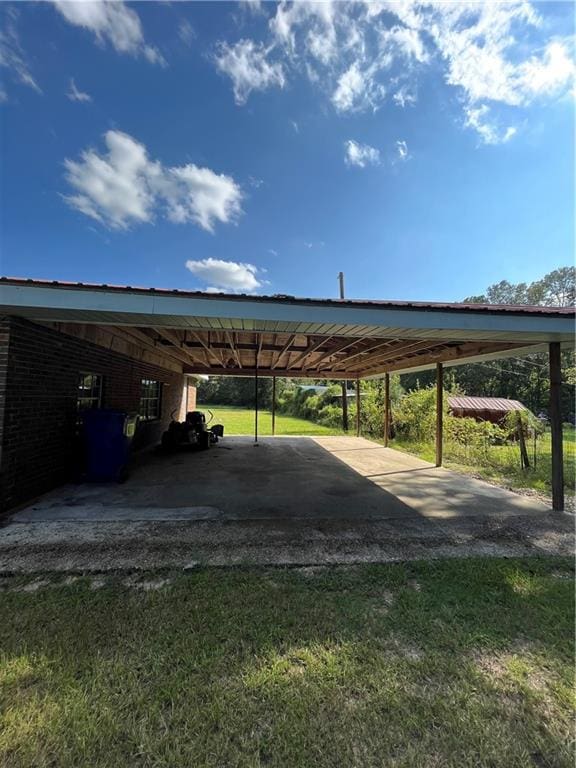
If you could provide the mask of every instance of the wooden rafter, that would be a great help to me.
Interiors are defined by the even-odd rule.
[[[331,337],[323,337],[318,341],[311,345],[294,360],[288,364],[287,369],[290,370],[303,361],[307,358],[323,345],[329,341]]]
[[[205,362],[196,357],[189,348],[182,346],[182,341],[178,336],[176,332],[169,329],[159,328],[154,328],[155,332],[161,337],[170,342],[173,346],[195,362],[197,362],[208,367],[208,363]]]
[[[114,326],[112,329],[117,335],[132,342],[144,345],[148,348],[153,350],[158,354],[162,354],[171,359],[176,360],[181,364],[189,365],[191,358],[182,351],[170,348],[160,347],[156,344],[154,339],[139,329],[132,326],[121,326],[123,327]]]
[[[387,360],[393,360],[407,353],[414,354],[417,352],[427,350],[443,344],[438,341],[425,340],[423,341],[414,341],[407,343],[400,343],[389,349],[385,352],[379,353],[366,360],[367,364],[372,364],[377,361],[379,364]],[[349,365],[349,360],[346,360],[340,368],[343,370],[356,369],[357,364]]]
[[[347,367],[351,360],[355,359],[360,356],[369,354],[383,347],[390,347],[396,340],[391,340],[389,339],[385,341],[380,341],[368,347],[363,348],[357,352],[347,356],[342,362]]]
[[[349,339],[321,354],[321,356],[315,360],[314,365],[312,370],[319,370],[321,366],[321,363],[335,355],[359,343],[363,339],[355,338],[351,340]]]
[[[221,358],[211,349],[210,345],[206,343],[196,331],[190,330],[191,335],[197,340],[204,349],[208,355],[214,359],[218,365],[223,365],[223,357]]]
[[[362,375],[373,375],[384,372],[392,372],[430,364],[438,362],[446,362],[461,358],[464,365],[467,358],[494,352],[512,350],[519,347],[519,343],[485,342],[467,342],[448,348],[440,348],[427,354],[421,354],[391,362],[384,362],[364,371]]]
[[[225,332],[228,343],[233,354],[235,358],[237,364],[239,368],[242,368],[241,358],[236,345],[237,343],[237,337],[234,341],[234,334],[228,331]]]
[[[272,362],[271,366],[271,370],[275,369],[278,365],[283,355],[288,351],[296,337],[296,334],[291,334],[288,340],[284,345],[279,351],[275,361]]]

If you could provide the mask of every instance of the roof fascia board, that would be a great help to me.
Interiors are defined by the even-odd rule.
[[[110,312],[125,315],[128,323],[131,314],[157,316],[222,318],[228,320],[249,319],[255,321],[331,324],[374,327],[455,331],[529,333],[547,334],[550,340],[557,340],[558,336],[571,337],[574,333],[574,321],[572,317],[530,316],[465,312],[426,311],[421,309],[377,307],[369,308],[322,306],[292,303],[247,301],[191,297],[168,296],[125,292],[32,286],[0,285],[0,311],[8,315],[27,308],[29,318],[36,309],[40,320],[42,308],[62,311],[62,320],[70,320],[67,311],[78,311],[95,313]]]

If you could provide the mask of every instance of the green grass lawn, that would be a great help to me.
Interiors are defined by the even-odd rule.
[[[537,441],[536,463],[534,467],[533,444],[529,441],[527,447],[532,467],[525,469],[520,468],[519,447],[515,443],[489,446],[486,456],[465,458],[461,451],[456,452],[447,441],[444,447],[444,463],[447,467],[466,473],[471,473],[484,479],[518,489],[529,488],[551,495],[551,439],[549,430]],[[576,429],[568,425],[564,425],[564,472],[565,490],[571,496],[575,494],[576,476]],[[419,444],[397,439],[390,442],[390,447],[409,452],[431,462],[435,461],[435,448],[432,442]]]
[[[198,408],[206,413],[209,409],[215,415],[212,424],[221,423],[225,426],[225,435],[254,435],[255,410],[240,407],[228,406],[218,406],[199,404]],[[320,425],[310,421],[277,413],[276,418],[276,435],[326,435],[343,434],[342,431]],[[258,430],[260,436],[272,435],[272,426],[271,411],[261,410],[258,417]]]
[[[47,575],[38,591],[21,589],[34,578],[4,577],[0,594],[0,766],[21,768],[228,767],[328,768],[356,766],[508,768],[573,765],[574,712],[573,687],[573,565],[565,558],[516,560],[480,559],[313,569],[206,570],[139,575],[136,580],[167,579],[159,589],[138,589],[119,574],[99,578],[103,586],[87,576],[66,584],[64,576]]]

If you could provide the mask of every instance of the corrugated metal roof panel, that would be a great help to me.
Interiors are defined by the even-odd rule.
[[[491,411],[506,412],[524,410],[528,410],[520,401],[502,398],[488,397],[464,396],[448,396],[448,403],[450,408],[474,411]]]

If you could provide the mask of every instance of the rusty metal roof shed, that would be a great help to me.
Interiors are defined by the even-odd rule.
[[[525,406],[519,401],[505,398],[466,396],[454,396],[452,395],[447,397],[449,407],[454,410],[461,410],[473,412],[488,411],[505,413],[513,411],[520,411],[527,410]]]

